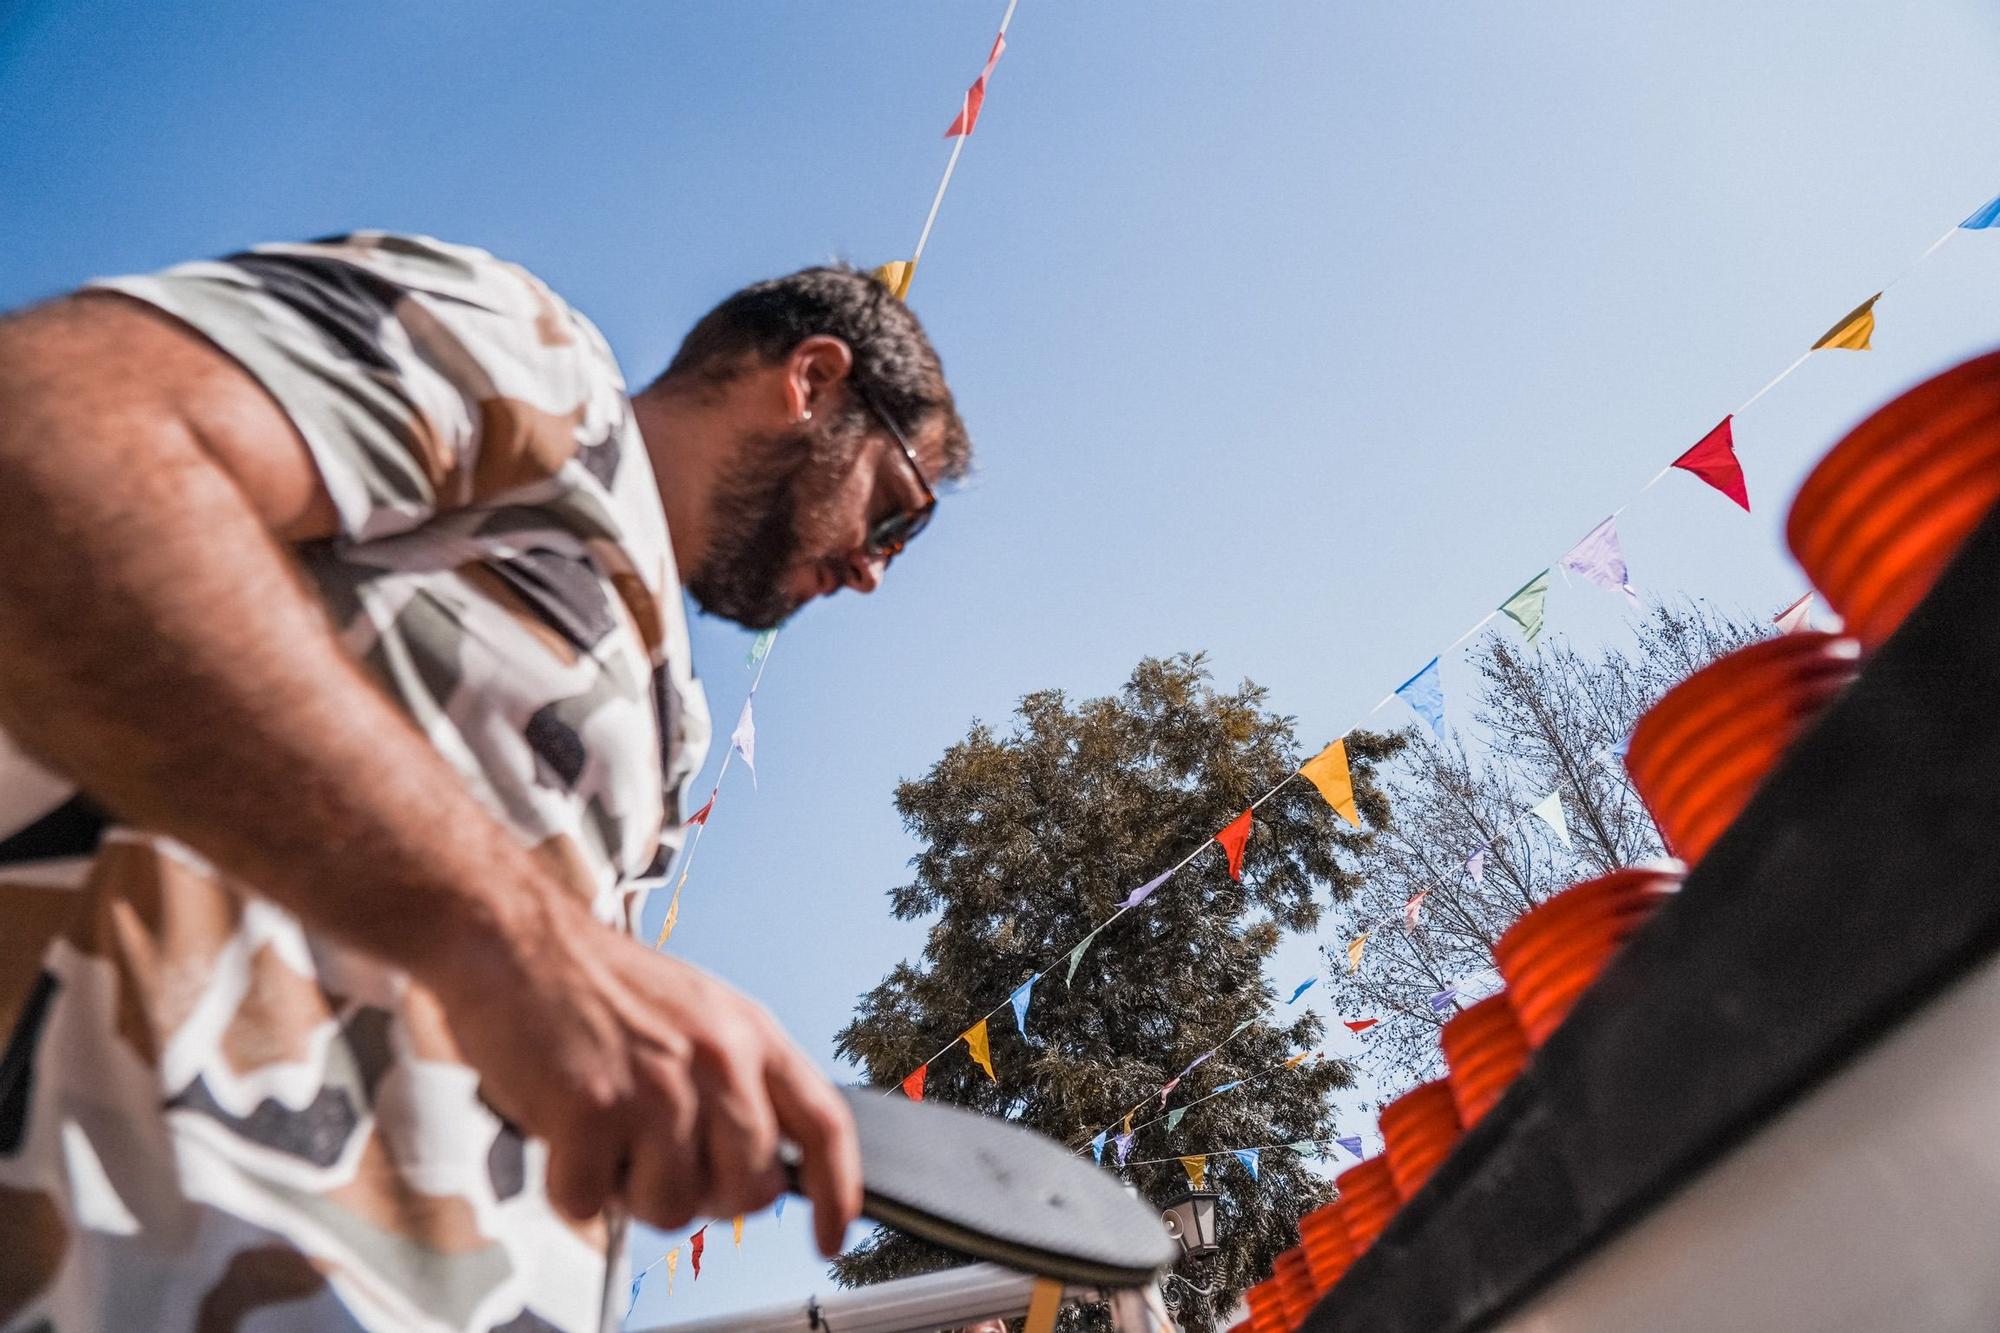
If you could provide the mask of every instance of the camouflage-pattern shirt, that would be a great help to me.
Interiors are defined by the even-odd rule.
[[[0,1072],[0,1329],[354,1329],[467,1331],[599,1328],[606,1289],[622,1291],[622,1273],[608,1273],[606,1223],[570,1224],[543,1197],[544,1154],[484,1106],[433,999],[403,976],[315,932],[178,844],[140,829],[112,828],[91,857],[0,870],[0,1024],[18,1015]],[[345,647],[412,718],[473,792],[609,924],[635,925],[639,881],[679,839],[680,795],[708,746],[707,706],[691,674],[682,600],[655,480],[613,358],[596,329],[527,272],[478,250],[372,232],[97,283],[174,316],[230,355],[270,392],[302,435],[338,512],[340,536],[299,553]]]

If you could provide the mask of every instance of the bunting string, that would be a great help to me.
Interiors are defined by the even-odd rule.
[[[1756,391],[1693,446],[1655,473],[1636,493],[1571,546],[1551,565],[1640,604],[1617,536],[1615,519],[1676,469],[1687,471],[1748,509],[1747,489],[1739,496],[1742,475],[1735,454],[1732,421],[1788,377],[1816,351],[1869,349],[1875,309],[1880,299],[1961,230],[2000,229],[2000,198],[1996,198],[1940,237],[1879,292],[1840,321],[1775,378]],[[1349,812],[1351,781],[1347,774],[1344,739],[1432,671],[1434,663],[1386,695],[1312,760],[1254,799],[1224,831],[1194,848],[1170,869],[1123,900],[1107,918],[1055,956],[1069,959],[1071,978],[1083,951],[1098,935],[1161,888],[1212,845],[1222,846],[1234,874],[1240,867],[1240,838],[1247,838],[1248,820],[1256,809],[1301,776],[1311,779],[1336,810],[1358,826],[1358,819]],[[1530,646],[1540,637],[1550,571],[1546,569],[1456,637],[1436,658],[1449,656],[1502,615],[1514,621]],[[1550,824],[1552,833],[1567,844],[1568,836],[1557,789],[1520,815],[1466,861],[1470,872],[1494,842],[1532,813]],[[1440,691],[1410,705],[1437,733],[1442,733],[1443,699]],[[1014,993],[1033,985],[1057,966],[1052,961],[976,1020],[982,1024],[1008,1006]],[[1312,770],[1337,752],[1336,784],[1323,783]],[[949,1052],[962,1038],[956,1037],[922,1061],[923,1068]],[[1337,782],[1347,782],[1347,802],[1341,801]]]

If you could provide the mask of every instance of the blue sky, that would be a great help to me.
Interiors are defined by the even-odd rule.
[[[1827,1],[1701,0],[1648,8],[1553,0],[1347,4],[1025,0],[912,297],[945,357],[983,463],[873,600],[815,607],[781,638],[759,699],[760,790],[733,771],[684,903],[675,946],[760,996],[822,1060],[857,995],[922,943],[922,926],[888,921],[884,896],[911,854],[889,795],[978,717],[997,722],[1030,689],[1108,692],[1142,655],[1205,648],[1223,682],[1254,676],[1313,745],[1343,730],[2000,186],[2000,16],[1979,0]],[[777,3],[181,5],[27,0],[0,15],[0,305],[18,305],[98,275],[362,225],[416,230],[482,245],[537,270],[605,329],[632,379],[651,377],[694,317],[739,283],[838,255],[867,265],[908,252],[948,149],[939,136],[984,55],[1003,3]],[[1803,589],[1780,540],[1784,507],[1801,474],[1847,425],[1902,386],[1995,342],[2000,233],[1958,236],[1882,301],[1875,351],[1819,355],[1736,423],[1755,514],[1678,475],[1620,519],[1637,584],[1768,615]],[[826,1286],[800,1218],[760,1219],[734,1254],[724,1232],[700,1283],[649,1283],[636,1323],[724,1312]],[[695,648],[724,732],[747,688],[740,631],[700,621]],[[1618,633],[1615,600],[1558,584],[1550,626],[1584,636]],[[1313,942],[1294,941],[1279,962],[1286,983],[1310,974]]]

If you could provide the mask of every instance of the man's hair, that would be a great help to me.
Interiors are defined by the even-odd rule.
[[[723,383],[737,375],[747,354],[769,364],[783,359],[808,337],[827,334],[842,339],[852,351],[851,383],[861,392],[848,395],[848,428],[877,429],[862,394],[914,442],[932,415],[943,417],[943,476],[961,478],[970,467],[970,444],[937,356],[921,326],[906,304],[873,278],[845,264],[810,268],[741,289],[709,312],[690,331],[660,379],[667,384]]]

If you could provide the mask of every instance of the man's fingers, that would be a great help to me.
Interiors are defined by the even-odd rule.
[[[562,1213],[579,1222],[596,1216],[618,1191],[618,1174],[625,1147],[623,1136],[598,1132],[569,1134],[560,1143],[551,1138],[546,1183],[548,1198]]]
[[[847,1107],[830,1085],[796,1051],[788,1048],[774,1058],[767,1079],[780,1128],[802,1151],[801,1186],[813,1205],[816,1238],[822,1254],[831,1259],[838,1254],[848,1226],[860,1215],[862,1180],[857,1138]]]
[[[703,1098],[701,1133],[711,1168],[709,1210],[716,1216],[731,1216],[759,1210],[771,1202],[783,1188],[783,1176],[777,1161],[778,1126],[764,1088],[734,1081],[728,1090],[711,1092]]]
[[[661,1229],[678,1229],[700,1214],[712,1191],[710,1164],[700,1137],[701,1112],[695,1087],[678,1066],[660,1059],[647,1070],[645,1099],[638,1108],[639,1131],[635,1134],[631,1175],[625,1196],[636,1216]]]

